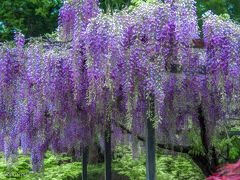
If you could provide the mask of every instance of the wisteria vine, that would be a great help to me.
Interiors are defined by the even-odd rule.
[[[159,2],[151,3],[143,3],[132,11],[124,10],[111,15],[103,13],[99,8],[96,0],[73,1],[64,3],[59,14],[59,38],[63,43],[59,46],[41,41],[31,41],[25,44],[24,36],[19,33],[15,33],[15,45],[3,44],[0,49],[0,149],[4,151],[6,159],[10,159],[19,152],[17,148],[21,147],[24,153],[30,152],[34,171],[42,171],[44,154],[49,148],[55,152],[73,152],[78,156],[81,147],[86,145],[97,136],[101,139],[110,122],[113,133],[113,146],[122,138],[122,132],[115,122],[119,122],[132,129],[133,133],[137,135],[143,135],[146,116],[149,116],[149,97],[152,93],[155,98],[155,116],[153,120],[158,130],[158,141],[166,141],[171,144],[180,143],[190,143],[186,135],[191,126],[199,127],[198,116],[198,109],[201,104],[207,120],[208,135],[214,134],[214,129],[220,121],[224,120],[231,115],[236,115],[240,108],[240,27],[229,20],[224,20],[210,12],[205,15],[203,28],[206,51],[192,48],[192,40],[200,37],[197,20],[195,2],[194,0],[181,0],[177,2],[168,1],[164,3]],[[199,71],[199,67],[205,67],[205,71]]]

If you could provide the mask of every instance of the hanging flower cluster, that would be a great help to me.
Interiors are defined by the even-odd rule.
[[[225,20],[215,15],[208,11],[204,24],[204,40],[207,46],[207,50],[206,51],[207,55],[206,60],[206,67],[209,72],[209,81],[216,90],[224,93],[222,97],[225,108],[224,110],[225,114],[235,114],[239,109],[240,105],[238,100],[239,98],[240,77],[239,73],[240,67],[240,48],[239,50],[240,34],[239,36],[240,29],[239,25],[234,24],[231,20]]]

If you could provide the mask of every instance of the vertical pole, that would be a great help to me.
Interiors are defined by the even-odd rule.
[[[105,164],[105,180],[111,180],[111,124],[110,122],[106,122],[108,123],[107,128],[105,131],[105,152],[104,156]]]
[[[87,175],[87,171],[88,159],[89,150],[88,146],[83,146],[82,161],[82,180],[87,180],[88,179]]]
[[[152,121],[155,115],[154,110],[154,95],[152,94],[150,94],[149,105],[149,114],[151,114],[147,117],[146,128],[146,164],[147,180],[155,180],[156,178],[156,167],[155,150],[155,130]]]
[[[139,154],[138,140],[136,136],[134,135],[132,135],[132,155],[133,159],[137,159]]]

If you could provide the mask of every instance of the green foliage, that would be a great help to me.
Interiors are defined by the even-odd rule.
[[[210,10],[214,13],[221,16],[224,19],[228,19],[230,18],[235,21],[239,23],[240,23],[240,13],[239,8],[240,10],[240,5],[239,0],[196,0],[197,4],[197,13],[199,20],[199,24],[200,30],[202,30],[203,20],[202,22],[202,17],[204,13]]]
[[[0,41],[9,40],[13,38],[13,31],[19,30],[28,37],[34,37],[42,35],[48,32],[51,32],[55,30],[57,26],[58,10],[62,4],[60,0],[1,0],[0,15]]]
[[[232,19],[236,21],[240,22],[240,13],[239,8],[240,10],[240,5],[239,0],[211,0],[205,1],[207,0],[197,0],[197,4],[198,12],[199,17],[201,17],[203,13],[204,13],[209,10],[210,10],[216,14],[220,15],[223,14],[228,14],[231,18]]]
[[[42,176],[44,176],[44,179],[76,179],[76,177],[80,176],[81,168],[81,162],[73,162],[71,157],[69,157],[66,155],[65,154],[53,156],[55,155],[51,154],[48,152],[46,155],[46,157],[44,163],[44,174],[40,174],[40,178]]]
[[[42,173],[36,174],[31,171],[30,158],[31,157],[21,154],[19,155],[17,161],[11,164],[7,164],[1,153],[0,164],[0,179],[4,180],[5,179],[18,179],[20,178],[24,180],[37,179],[51,180],[55,179],[59,180],[60,179],[64,180],[65,179],[75,179],[80,176],[81,176],[81,162],[73,162],[71,158],[63,154],[61,155],[55,156],[49,152],[45,154],[44,169],[44,173]]]
[[[135,160],[132,159],[131,150],[126,146],[118,146],[115,151],[114,156],[113,165],[114,163],[113,169],[119,173],[119,174],[124,175],[130,177],[130,179],[135,179],[144,180],[146,176],[145,164],[145,160],[143,156],[139,157],[139,159]]]
[[[130,5],[130,0],[113,0],[115,1],[109,0],[100,0],[100,7],[107,13],[112,12],[116,10],[121,10],[127,6]]]
[[[200,169],[198,169],[188,157],[184,156],[176,156],[178,157],[169,156],[159,155],[157,159],[157,164],[158,180],[163,179],[162,177],[167,177],[164,179],[180,180],[187,180],[185,179],[192,180],[200,180],[204,179],[204,177]]]
[[[190,153],[194,155],[202,155],[204,154],[204,150],[202,144],[200,133],[199,129],[195,128],[191,128],[189,131],[189,132],[188,136],[190,141],[192,145],[192,149],[191,149]]]
[[[44,165],[44,173],[34,174],[31,170],[30,157],[20,153],[17,161],[9,165],[8,166],[2,154],[0,154],[0,180],[11,180],[15,179],[30,180],[38,179],[39,180],[66,180],[77,179],[81,177],[81,162],[74,162],[71,157],[67,156],[66,154],[56,155],[52,154],[51,152],[47,152],[45,156]],[[187,157],[181,156],[175,157],[168,155],[163,155],[159,152],[157,156],[157,180],[181,180],[190,179],[194,180],[203,179],[203,176],[200,171]],[[145,162],[145,156],[141,155],[138,159],[134,160],[132,158],[131,151],[129,147],[123,146],[118,146],[114,154],[113,166],[113,170],[119,174],[123,176],[127,176],[132,180],[145,180],[146,175]],[[88,164],[88,170],[89,180],[95,180],[100,177],[104,177],[104,164]]]
[[[240,155],[240,137],[238,136],[233,136],[228,138],[228,137],[222,139],[217,141],[219,142],[215,143],[216,148],[217,147],[219,155],[220,153],[222,157],[219,161],[223,163],[224,161],[225,163],[226,159],[230,162],[235,162],[239,159]]]
[[[229,20],[230,19],[230,15],[226,13],[222,14],[219,16],[224,20]]]
[[[168,155],[164,155],[158,151],[156,164],[157,172],[157,179],[160,180],[184,180],[188,179],[193,180],[199,180],[204,179],[204,177],[200,169],[198,169],[188,157],[184,156],[179,156],[175,157]],[[132,158],[131,151],[128,147],[119,146],[118,148],[117,146],[115,153],[115,157],[113,161],[113,169],[119,173],[120,174],[130,177],[131,180],[145,180],[146,174],[146,167],[145,162],[146,164],[145,156],[141,155],[138,159],[133,160]]]

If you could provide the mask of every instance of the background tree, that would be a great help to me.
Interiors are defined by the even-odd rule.
[[[1,6],[0,11],[0,41],[9,40],[13,38],[13,34],[15,30],[21,30],[23,34],[27,37],[34,37],[42,35],[51,32],[55,30],[57,26],[58,11],[62,4],[62,0],[1,0],[0,2]]]
[[[198,16],[201,17],[201,15],[205,12],[209,10],[213,11],[215,14],[219,15],[224,14],[228,14],[231,18],[232,19],[236,21],[240,22],[240,15],[239,8],[240,10],[240,5],[238,0],[196,0],[197,2]]]

